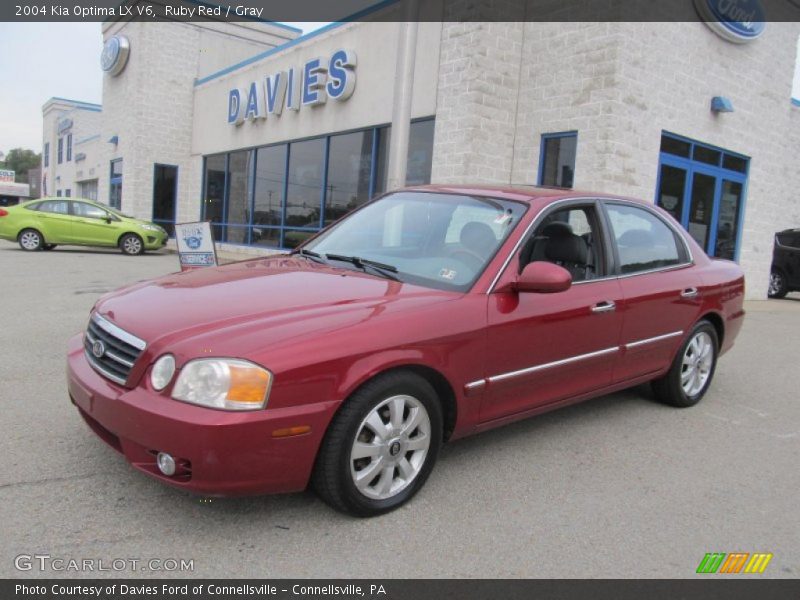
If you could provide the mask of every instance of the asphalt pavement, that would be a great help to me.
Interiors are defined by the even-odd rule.
[[[70,403],[65,384],[66,339],[85,327],[89,311],[99,295],[123,285],[178,270],[177,255],[159,253],[129,258],[116,251],[59,248],[51,252],[25,253],[9,242],[0,242],[0,453],[0,577],[109,576],[386,578],[391,577],[550,577],[691,578],[706,552],[771,552],[774,558],[760,577],[800,577],[800,468],[800,294],[781,300],[749,302],[744,326],[734,349],[720,360],[711,390],[696,408],[680,410],[655,403],[646,386],[607,396],[445,446],[429,482],[410,504],[380,519],[360,520],[334,512],[310,493],[210,501],[166,487],[137,472],[91,432]],[[69,569],[69,559],[101,561],[108,571],[53,571],[53,563]],[[151,559],[163,561],[150,566],[174,567],[169,559],[191,561],[193,570],[154,573],[141,568]],[[24,559],[34,555],[49,555],[50,559]]]

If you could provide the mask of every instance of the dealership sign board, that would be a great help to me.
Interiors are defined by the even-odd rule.
[[[243,88],[231,88],[228,93],[227,120],[229,124],[240,126],[245,120],[253,121],[280,116],[284,108],[290,110],[298,111],[300,107],[325,104],[328,98],[335,101],[346,101],[355,90],[357,57],[352,50],[339,49],[327,58],[320,57],[307,60],[301,69],[292,68],[274,73],[252,82]]]
[[[15,183],[15,171],[11,170],[0,170],[0,182],[6,182]]]
[[[695,0],[695,5],[700,16],[708,27],[723,39],[735,43],[745,43],[753,41],[762,35],[766,27],[766,19],[764,7],[759,0]]]
[[[175,225],[175,236],[182,270],[213,266],[217,265],[216,251],[210,222],[195,222],[193,223],[181,223]]]

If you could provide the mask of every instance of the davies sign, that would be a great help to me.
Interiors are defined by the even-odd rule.
[[[349,50],[337,50],[328,59],[316,58],[307,61],[301,69],[291,68],[285,71],[281,71],[252,82],[246,88],[234,88],[229,90],[227,118],[229,124],[240,125],[246,120],[252,121],[280,116],[284,108],[297,111],[301,106],[310,106],[324,104],[328,98],[335,101],[343,101],[348,99],[355,89],[357,60],[355,53]]]

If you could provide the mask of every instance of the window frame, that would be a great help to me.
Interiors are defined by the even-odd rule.
[[[70,162],[72,159],[72,135],[71,133],[66,136],[66,162]]]
[[[603,211],[603,217],[605,221],[612,252],[614,265],[613,272],[617,278],[623,278],[683,268],[694,265],[694,258],[689,244],[683,234],[668,220],[653,208],[641,203],[626,201],[619,199],[604,199],[602,203]],[[648,213],[665,225],[672,233],[675,241],[679,260],[677,264],[663,266],[631,272],[623,273],[619,254],[618,245],[608,213],[608,207],[615,205],[624,206],[630,208],[637,208]]]
[[[583,209],[591,209],[594,213],[589,225],[597,230],[600,249],[599,257],[602,263],[602,269],[603,275],[594,278],[577,281],[573,281],[571,285],[580,285],[607,280],[614,277],[616,266],[612,252],[612,241],[610,235],[610,227],[605,218],[605,214],[599,198],[588,198],[573,198],[557,201],[547,207],[536,217],[534,226],[530,227],[521,238],[521,244],[512,253],[512,258],[517,257],[518,275],[528,263],[523,267],[520,254],[528,242],[542,226],[544,221],[552,214],[568,210]]]
[[[91,203],[78,200],[69,200],[69,212],[70,216],[95,219],[103,221],[120,221],[120,219],[104,208]],[[76,209],[78,205],[86,205],[101,211],[106,215],[103,217],[95,217],[79,214]]]
[[[545,133],[541,134],[540,145],[537,180],[537,185],[543,187],[562,189],[574,189],[574,181],[577,164],[578,130],[568,130],[559,132]],[[546,145],[548,140],[555,139],[571,138],[569,137],[575,137],[575,163],[573,166],[573,185],[568,187],[546,184],[544,182],[544,171],[546,155]]]
[[[58,140],[57,151],[57,163],[59,164],[63,164],[63,146],[64,138],[59,136]]]

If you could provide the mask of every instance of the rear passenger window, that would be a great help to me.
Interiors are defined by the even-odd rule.
[[[607,204],[607,211],[618,252],[620,272],[624,274],[650,270],[681,264],[687,260],[683,246],[679,243],[673,230],[658,217],[646,209],[620,204]]]
[[[37,210],[43,212],[68,215],[68,202],[61,200],[52,200],[50,201],[44,201],[38,205]]]

